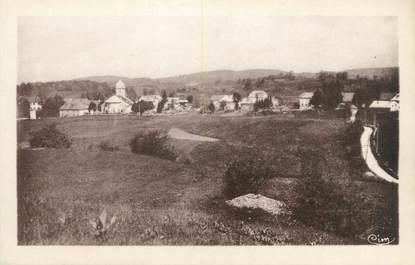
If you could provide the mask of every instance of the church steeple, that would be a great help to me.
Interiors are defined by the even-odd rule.
[[[124,97],[126,97],[125,85],[120,79],[116,84],[115,86],[116,94],[117,95]]]

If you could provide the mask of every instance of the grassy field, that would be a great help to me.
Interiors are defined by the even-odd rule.
[[[47,124],[56,122],[59,129],[72,137],[75,143],[68,149],[18,150],[18,243],[24,245],[52,245],[56,244],[77,245],[91,244],[96,245],[204,245],[311,244],[366,244],[366,239],[325,231],[321,228],[308,226],[290,216],[283,216],[276,220],[264,215],[253,215],[237,213],[225,207],[223,193],[223,178],[226,162],[249,153],[260,154],[267,159],[273,175],[260,190],[261,194],[284,202],[292,209],[296,205],[296,186],[302,181],[301,166],[305,158],[297,155],[300,148],[308,147],[318,151],[323,177],[332,179],[340,186],[347,185],[353,189],[352,193],[361,196],[362,202],[356,206],[366,218],[362,231],[379,224],[378,216],[391,208],[391,184],[365,180],[362,176],[351,171],[341,143],[346,124],[342,119],[307,118],[290,115],[223,117],[216,115],[185,114],[187,115],[146,117],[128,116],[103,116],[27,121],[18,122],[18,143],[28,141],[29,132],[38,130]],[[136,133],[156,129],[166,132],[175,126],[188,132],[221,139],[217,142],[196,142],[184,140],[170,140],[180,155],[176,162],[132,153],[127,145]],[[109,217],[116,216],[116,222],[103,237],[95,237],[89,221],[97,217],[105,208]],[[109,141],[119,149],[113,151],[102,151],[98,145],[103,141]]]

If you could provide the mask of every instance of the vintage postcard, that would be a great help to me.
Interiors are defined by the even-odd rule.
[[[282,260],[291,264],[351,264],[410,264],[414,237],[413,184],[413,145],[409,139],[413,106],[413,69],[414,4],[409,1],[366,3],[357,11],[350,5],[340,2],[338,8],[314,8],[303,2],[288,5],[283,1],[227,3],[200,1],[178,3],[101,3],[104,7],[96,9],[89,5],[17,3],[4,18],[1,40],[7,43],[3,55],[13,46],[13,58],[2,57],[2,66],[13,73],[1,80],[10,100],[5,111],[11,126],[3,140],[12,163],[6,163],[2,178],[9,192],[2,197],[2,231],[1,252],[6,253],[5,264],[48,263],[83,264],[120,263],[209,264],[209,259],[196,259],[195,255],[214,255],[213,264],[254,264],[253,256],[260,255],[259,263],[267,264]],[[297,259],[293,253],[308,253]],[[105,258],[111,253],[120,260]],[[319,258],[315,263],[306,256]],[[307,12],[297,12],[300,6]],[[235,259],[230,253],[240,253]]]

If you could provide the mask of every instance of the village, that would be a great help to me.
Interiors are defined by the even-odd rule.
[[[146,115],[165,114],[181,114],[193,111],[201,113],[212,113],[216,112],[223,113],[235,112],[250,113],[265,109],[277,112],[310,111],[322,106],[312,102],[314,92],[304,92],[296,96],[286,96],[270,95],[266,92],[262,90],[256,90],[250,91],[249,95],[243,98],[237,93],[225,95],[211,95],[209,105],[196,108],[192,108],[192,97],[183,95],[171,97],[166,95],[163,96],[158,94],[150,95],[143,95],[135,102],[127,97],[126,92],[126,87],[121,79],[115,85],[115,94],[104,100],[90,100],[86,98],[64,98],[64,103],[59,109],[59,118],[82,116],[87,115],[110,114],[130,114],[137,113]],[[379,94],[379,99],[374,100],[370,103],[369,108],[374,111],[383,111],[387,110],[394,112],[399,110],[399,93],[395,94],[384,92]],[[341,92],[341,100],[336,109],[347,109],[355,113],[358,108],[354,103],[353,99],[355,94],[354,92]],[[30,108],[30,112],[29,119],[35,119],[40,118],[39,113],[42,109],[42,101],[40,97],[23,97],[19,100],[28,100]]]

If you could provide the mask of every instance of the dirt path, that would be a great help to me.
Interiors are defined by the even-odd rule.
[[[174,139],[187,140],[195,141],[214,142],[219,141],[219,139],[208,137],[198,135],[194,134],[188,133],[186,131],[176,128],[171,128],[168,133],[169,136]]]
[[[370,137],[372,133],[373,129],[369,127],[364,127],[364,132],[362,133],[360,141],[362,150],[362,155],[364,160],[365,160],[368,167],[375,175],[389,182],[396,183],[398,183],[398,180],[391,176],[385,171],[380,167],[370,147]]]

